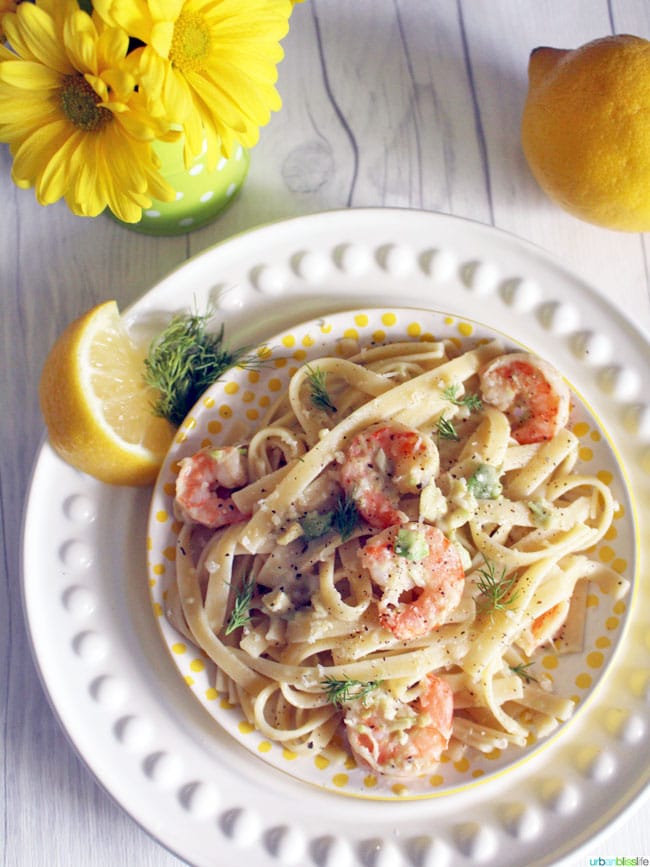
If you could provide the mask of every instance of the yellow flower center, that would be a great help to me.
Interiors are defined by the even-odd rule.
[[[81,74],[71,74],[63,77],[60,92],[60,104],[67,119],[75,126],[87,131],[95,131],[102,128],[112,118],[112,114],[108,109],[98,105],[100,97]]]
[[[174,25],[174,29],[170,51],[170,59],[175,66],[184,71],[201,69],[205,58],[210,54],[211,46],[210,29],[202,16],[196,13],[182,12]]]

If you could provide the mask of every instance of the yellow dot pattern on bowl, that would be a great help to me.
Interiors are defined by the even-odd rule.
[[[591,675],[587,673],[581,673],[576,677],[575,684],[581,689],[589,689],[593,681]]]
[[[602,546],[599,550],[598,555],[600,560],[604,563],[609,563],[613,560],[615,556],[615,552],[613,548],[609,546]]]
[[[603,665],[604,659],[602,652],[598,651],[593,651],[587,654],[586,660],[587,664],[590,668],[599,668]]]
[[[409,313],[387,311],[341,315],[334,326],[330,318],[307,326],[295,328],[274,340],[275,351],[265,346],[257,352],[272,362],[257,370],[234,369],[226,380],[203,398],[199,410],[183,422],[181,455],[189,454],[192,443],[215,447],[231,427],[257,421],[264,410],[274,404],[302,363],[321,354],[348,356],[353,352],[394,339],[438,341],[442,337],[462,349],[462,339],[475,335],[477,328],[472,322],[444,316],[444,329],[427,324]],[[412,787],[399,781],[384,789],[384,780],[371,773],[363,773],[343,741],[332,742],[326,754],[306,758],[266,739],[244,718],[242,710],[214,689],[214,667],[209,659],[187,655],[192,646],[177,640],[167,644],[184,671],[181,675],[199,697],[215,708],[214,715],[235,734],[247,739],[258,753],[270,756],[269,761],[298,764],[306,760],[314,774],[323,774],[326,784],[342,790],[352,785],[358,791],[368,790],[368,797],[409,797]],[[580,703],[606,666],[626,604],[607,596],[597,584],[592,584],[587,597],[587,606],[595,611],[601,625],[595,638],[591,638],[569,676],[563,673],[564,659],[546,649],[536,660],[546,679],[557,682],[565,696],[577,688],[581,692],[571,698]],[[181,526],[173,517],[172,507],[179,457],[169,462],[169,478],[162,487],[164,495],[153,514],[155,542],[148,536],[147,545],[152,552],[148,564],[155,615],[163,619],[166,587],[176,559],[175,537]],[[494,750],[484,755],[442,756],[439,771],[423,781],[433,793],[457,782],[477,780],[509,765],[511,750]],[[611,485],[615,476],[600,459],[600,450],[607,445],[596,426],[579,419],[571,428],[580,441],[579,458],[584,463],[599,459],[593,470],[604,484]],[[628,562],[617,548],[625,543],[626,529],[610,528],[591,555],[622,575],[627,573]],[[164,545],[158,545],[158,527],[167,533]],[[617,522],[626,515],[623,504],[616,511]],[[290,364],[288,356],[277,354],[289,349],[296,364]],[[533,736],[528,745],[532,748],[537,741]],[[390,330],[399,327],[398,335]]]

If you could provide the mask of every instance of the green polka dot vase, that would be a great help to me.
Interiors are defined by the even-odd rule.
[[[216,218],[235,199],[247,176],[250,158],[247,150],[238,144],[230,158],[221,157],[214,171],[208,171],[205,150],[196,158],[188,170],[184,165],[181,142],[159,143],[155,145],[162,162],[160,172],[176,192],[176,199],[170,203],[154,199],[149,208],[144,209],[139,223],[121,223],[134,231],[152,235],[163,236],[183,234],[202,227]]]

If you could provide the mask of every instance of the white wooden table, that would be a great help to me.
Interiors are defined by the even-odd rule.
[[[31,191],[20,191],[11,184],[9,150],[0,147],[0,352],[2,357],[0,435],[1,557],[0,636],[0,863],[6,867],[97,867],[167,865],[180,863],[129,818],[95,781],[65,737],[47,701],[30,654],[21,605],[20,574],[21,517],[32,465],[44,431],[37,404],[37,384],[46,351],[67,323],[95,303],[113,297],[124,308],[184,260],[230,235],[272,220],[335,208],[387,205],[438,211],[496,226],[541,246],[586,280],[646,329],[650,329],[650,247],[645,236],[612,233],[580,222],[561,212],[540,193],[527,169],[519,144],[519,121],[526,90],[528,53],[537,45],[572,47],[613,32],[627,32],[650,38],[650,5],[644,0],[366,0],[309,0],[296,8],[278,81],[285,107],[263,131],[243,194],[215,224],[184,237],[157,239],[136,234],[105,217],[89,220],[73,217],[62,204],[39,208]],[[608,858],[650,856],[650,801],[646,801],[566,863],[576,867]]]

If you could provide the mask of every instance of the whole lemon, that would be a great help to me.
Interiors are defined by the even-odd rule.
[[[563,208],[583,220],[612,229],[636,232],[650,231],[650,41],[631,35],[618,35],[595,40],[573,51],[541,47],[531,53],[529,64],[529,89],[523,113],[521,133],[523,150],[532,172],[542,189]]]

